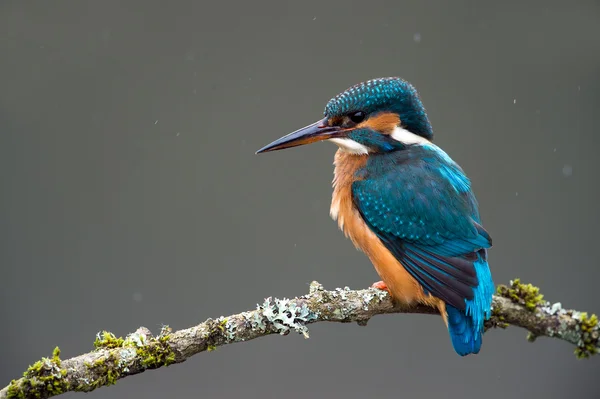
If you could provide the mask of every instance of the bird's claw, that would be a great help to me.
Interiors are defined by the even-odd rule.
[[[381,290],[386,291],[389,293],[389,290],[386,284],[382,281],[379,281],[372,284],[371,287],[374,288]]]

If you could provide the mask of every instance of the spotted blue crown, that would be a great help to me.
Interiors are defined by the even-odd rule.
[[[433,131],[424,107],[415,88],[409,83],[399,77],[391,77],[387,78],[379,78],[366,81],[353,86],[329,100],[325,107],[324,115],[327,117],[342,116],[353,112],[360,111],[370,114],[384,111],[397,113],[400,117],[402,126],[413,133],[431,140],[433,136]]]

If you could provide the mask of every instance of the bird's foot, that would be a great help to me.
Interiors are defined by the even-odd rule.
[[[390,292],[389,289],[385,283],[386,282],[380,281],[379,281],[372,284],[371,287],[374,288],[381,290],[387,291],[388,293]]]

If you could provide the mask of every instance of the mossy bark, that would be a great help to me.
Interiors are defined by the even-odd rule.
[[[313,282],[307,295],[291,299],[268,298],[254,310],[214,320],[210,319],[193,327],[174,332],[166,325],[156,338],[145,326],[123,338],[108,332],[99,333],[93,344],[95,349],[88,353],[66,360],[60,360],[58,347],[51,358],[44,358],[33,365],[18,379],[14,380],[0,391],[0,399],[15,398],[47,398],[69,391],[89,392],[99,387],[114,384],[120,379],[152,369],[183,362],[199,352],[211,351],[222,345],[246,341],[273,334],[285,335],[293,331],[309,337],[307,325],[318,322],[354,322],[365,326],[370,318],[379,314],[406,313],[437,314],[437,310],[424,306],[406,307],[393,302],[387,292],[372,288],[361,290],[339,289],[327,291],[318,282]],[[533,341],[536,337],[544,336],[562,339],[575,345],[577,357],[587,357],[600,351],[599,337],[600,327],[597,317],[586,313],[563,309],[560,303],[552,304],[545,301],[537,288],[514,279],[509,286],[498,286],[498,295],[494,296],[492,318],[486,322],[486,329],[497,327],[506,328],[509,324],[529,330],[528,340]]]

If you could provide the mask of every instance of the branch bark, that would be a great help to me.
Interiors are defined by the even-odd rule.
[[[167,325],[156,338],[145,326],[121,339],[108,332],[99,333],[94,344],[95,350],[66,360],[59,359],[60,351],[56,348],[52,357],[42,359],[29,367],[22,377],[13,381],[0,391],[0,399],[17,398],[47,398],[71,391],[89,392],[99,387],[116,383],[119,379],[186,360],[197,353],[214,350],[217,346],[246,341],[273,334],[288,335],[292,330],[309,337],[307,325],[318,322],[355,322],[364,327],[373,316],[394,313],[438,314],[436,309],[423,306],[406,307],[393,302],[387,292],[372,288],[360,290],[340,289],[327,291],[318,282],[313,282],[307,295],[291,299],[268,298],[254,310],[216,319],[209,319],[193,327],[173,332]],[[528,340],[532,341],[541,336],[558,338],[576,346],[575,352],[578,357],[586,357],[600,352],[600,325],[596,316],[581,312],[563,309],[560,303],[551,304],[543,299],[536,287],[513,280],[509,286],[498,286],[498,295],[494,295],[492,318],[486,322],[486,328],[506,328],[509,324],[529,330]]]

